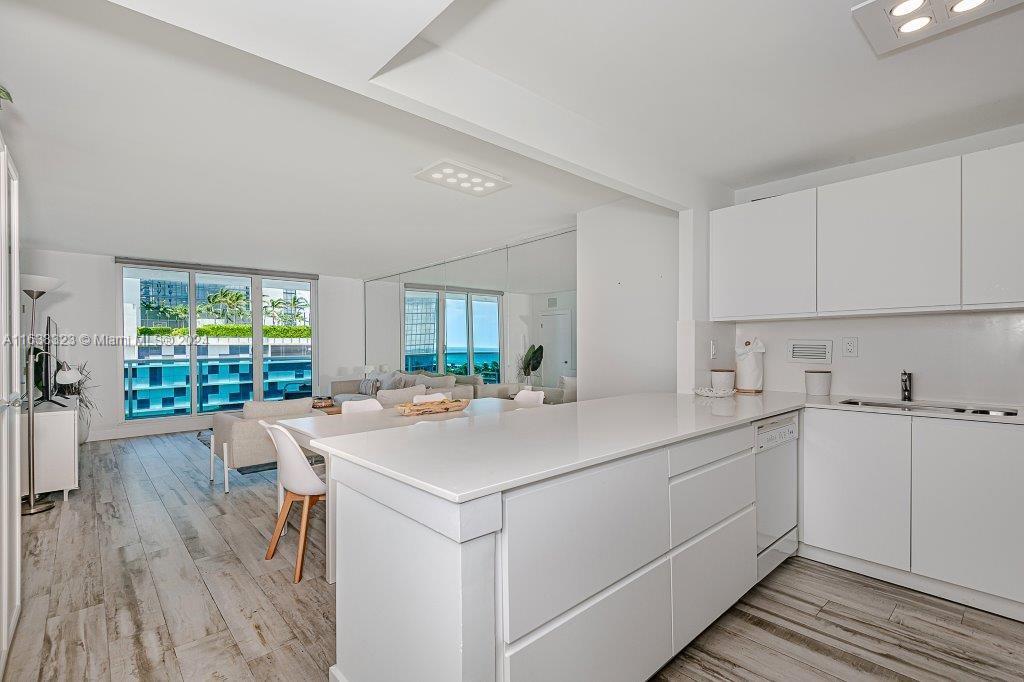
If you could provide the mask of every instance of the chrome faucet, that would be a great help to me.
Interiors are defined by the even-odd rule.
[[[907,402],[912,401],[912,373],[902,370],[900,378],[901,388],[901,400]]]

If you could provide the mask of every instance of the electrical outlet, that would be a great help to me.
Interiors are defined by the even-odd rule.
[[[843,340],[842,353],[843,357],[858,357],[859,350],[858,345],[858,337],[844,337]]]
[[[710,359],[717,359],[717,345],[715,340],[711,338],[710,343]]]

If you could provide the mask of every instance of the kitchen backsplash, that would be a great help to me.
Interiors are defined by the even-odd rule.
[[[832,394],[899,397],[899,370],[912,371],[915,399],[997,402],[1018,405],[1024,404],[1024,311],[1001,312],[966,312],[836,319],[820,319],[738,323],[735,328],[738,342],[756,336],[765,343],[765,388],[769,390],[804,391],[804,369],[830,369],[833,373]],[[832,339],[833,357],[831,365],[787,362],[787,341],[791,339]],[[857,337],[858,357],[843,357],[843,337]]]

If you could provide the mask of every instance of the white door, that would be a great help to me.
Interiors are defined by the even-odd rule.
[[[544,355],[541,368],[542,378],[542,385],[552,387],[557,386],[559,376],[574,376],[572,357],[572,327],[571,314],[567,311],[544,313],[540,315],[540,342],[544,348]]]
[[[20,380],[19,344],[7,341],[16,341],[19,333],[19,317],[17,310],[19,300],[18,241],[18,176],[0,135],[0,338],[4,341],[0,355],[0,617],[0,670],[5,663],[21,607],[20,578],[20,504],[19,485],[20,477],[19,416],[17,407],[8,403],[21,391]]]
[[[818,287],[817,306],[819,314],[913,311],[923,309],[958,309],[961,302],[961,164],[960,156],[818,187],[817,276]]]
[[[963,302],[965,306],[1019,306],[1024,300],[1024,272],[1020,266],[1020,254],[1024,248],[1024,232],[1020,228],[1024,221],[1024,194],[1020,190],[1021,177],[1024,173],[1024,142],[964,155],[963,160]]]
[[[911,524],[911,420],[909,416],[854,412],[826,409],[806,409],[804,417],[801,540],[806,544],[903,570],[910,570]]]
[[[710,213],[710,311],[712,319],[729,319],[814,316],[816,311],[816,188],[725,208]]]

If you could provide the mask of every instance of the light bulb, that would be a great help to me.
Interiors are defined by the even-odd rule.
[[[447,167],[442,169],[442,173],[446,174],[450,174],[454,172],[454,169]]]
[[[928,25],[931,21],[931,17],[927,16],[919,16],[901,25],[899,29],[901,33],[910,33],[918,31]]]
[[[905,16],[916,11],[924,4],[924,0],[905,0],[895,6],[891,11],[892,16],[899,17]]]
[[[475,177],[471,179],[472,184],[473,183],[478,183],[482,182],[482,179],[478,177]]]
[[[963,13],[972,10],[986,2],[986,0],[961,0],[952,6],[952,11],[956,13]]]
[[[447,178],[446,182],[450,183],[454,183],[457,182],[457,178],[453,177],[448,177],[450,178]]]
[[[457,176],[460,179],[466,179],[468,176],[468,174],[463,172],[462,173],[458,173]]]
[[[484,186],[489,188],[495,186],[495,183],[493,182],[486,182],[485,184],[484,182]]]
[[[431,176],[432,178],[436,179],[440,179],[444,176],[443,175],[442,173],[433,173]]]
[[[477,192],[481,192],[485,189],[483,187],[477,186],[472,189]]]
[[[471,183],[467,182],[462,182],[464,183],[460,183],[460,186],[464,188],[467,188],[471,186]]]

